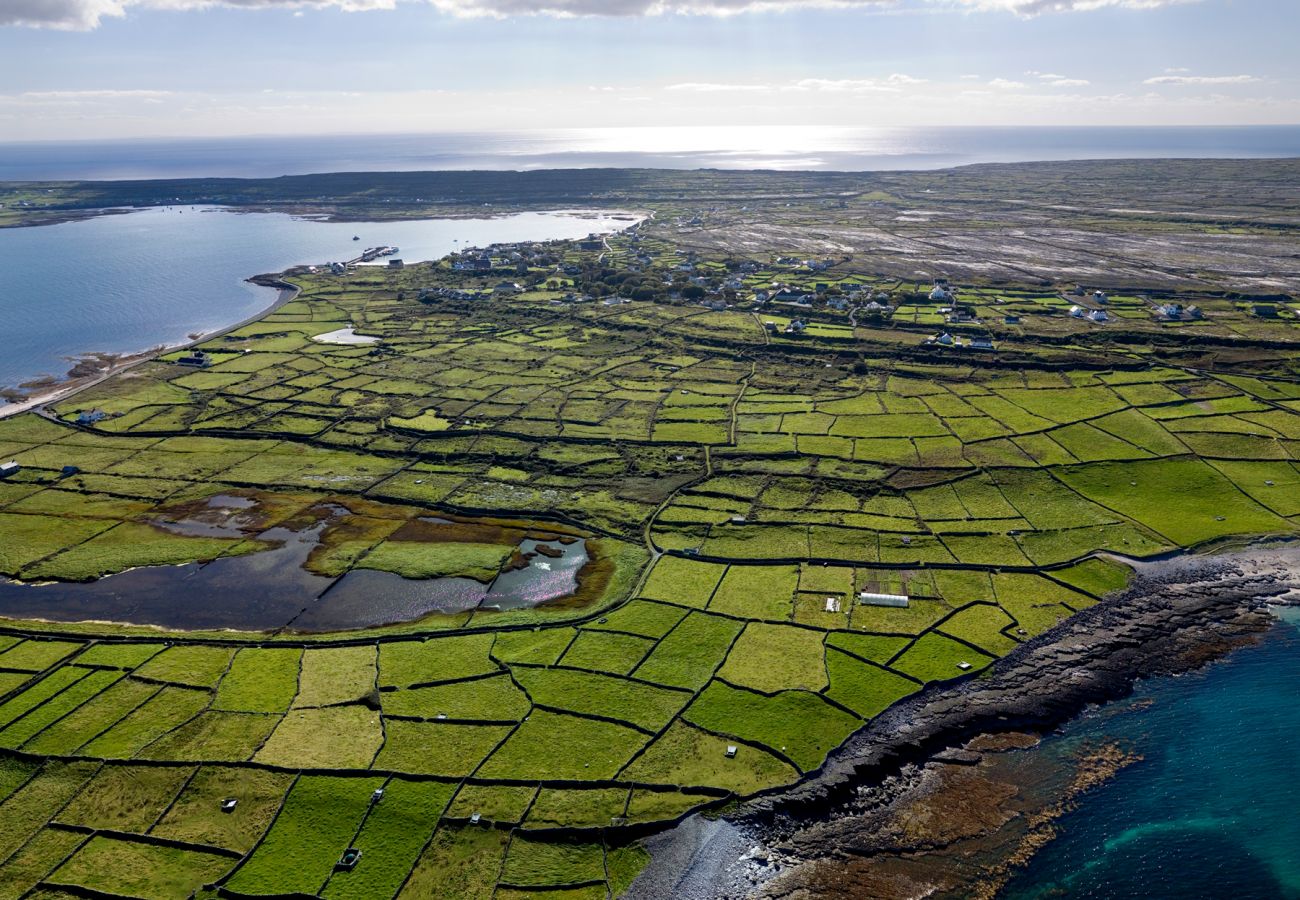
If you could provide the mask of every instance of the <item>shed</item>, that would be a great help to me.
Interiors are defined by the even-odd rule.
[[[20,471],[21,467],[16,461],[12,460],[0,464],[0,478],[5,478],[13,475]]]
[[[863,591],[858,594],[859,602],[869,605],[886,607],[905,608],[909,606],[910,601],[908,595],[898,595]]]

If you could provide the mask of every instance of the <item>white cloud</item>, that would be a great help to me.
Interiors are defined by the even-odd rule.
[[[129,90],[94,89],[90,90],[66,90],[32,91],[23,93],[21,97],[34,100],[69,100],[73,101],[113,99],[156,99],[171,95],[170,91],[156,90]]]
[[[1037,77],[1043,85],[1050,87],[1082,87],[1091,84],[1088,80],[1073,78],[1053,73],[1045,73],[1031,70],[1024,73],[1028,76],[1033,77]]]
[[[460,17],[503,17],[527,15],[543,15],[565,17],[605,16],[612,17],[634,17],[673,14],[723,16],[755,12],[782,12],[803,9],[839,9],[894,6],[899,0],[427,0],[438,10]]]
[[[1025,83],[1018,81],[1010,80],[1002,78],[994,78],[988,82],[988,86],[999,89],[1014,89],[1025,88]]]
[[[800,80],[791,85],[785,86],[784,90],[798,90],[851,93],[880,92],[896,93],[901,89],[891,84],[884,84],[868,79],[833,79],[809,78]]]
[[[1109,8],[1136,9],[1151,9],[1196,2],[1200,0],[930,0],[945,5],[962,7],[980,11],[1003,11],[1026,17],[1049,13],[1080,12]]]
[[[1214,76],[1168,75],[1159,76],[1146,79],[1144,83],[1150,85],[1226,85],[1256,83],[1262,80],[1256,76],[1241,74],[1243,75]]]
[[[89,30],[98,27],[105,18],[121,18],[130,9],[188,10],[203,9],[220,6],[249,9],[283,8],[300,10],[306,8],[319,9],[331,7],[347,11],[358,11],[395,8],[397,0],[1,0],[0,5],[0,25],[38,27],[65,30]]]
[[[558,17],[632,17],[674,15],[727,16],[758,12],[784,12],[814,9],[901,9],[924,5],[983,11],[1004,11],[1023,16],[1111,8],[1150,9],[1200,0],[423,0],[440,12],[462,18],[487,17],[500,18],[536,15]],[[294,10],[331,8],[354,11],[394,8],[399,2],[415,2],[419,0],[0,0],[0,24],[87,31],[96,27],[105,19],[123,17],[131,9],[193,10],[220,6],[249,9],[289,8]]]
[[[906,86],[927,84],[927,80],[896,73],[882,79],[844,79],[806,78],[783,84],[690,82],[667,85],[664,90],[698,93],[758,92],[882,93],[893,94],[902,93]]]
[[[738,92],[756,92],[773,90],[770,86],[759,84],[739,84],[690,82],[668,85],[665,89],[671,91],[681,91],[703,93]]]

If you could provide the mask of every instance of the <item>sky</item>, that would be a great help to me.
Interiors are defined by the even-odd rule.
[[[808,126],[1025,125],[1232,125],[1300,123],[1300,0],[0,0],[0,141],[203,136],[456,132],[558,128],[636,128],[637,141],[672,140],[662,126],[798,128]]]

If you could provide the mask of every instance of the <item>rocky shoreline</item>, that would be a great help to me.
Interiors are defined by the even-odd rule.
[[[654,858],[628,895],[632,898],[833,897],[993,896],[1010,869],[1051,838],[1051,822],[1078,793],[1109,777],[1129,762],[1122,748],[1102,747],[1079,761],[1078,776],[1049,795],[1019,802],[1014,788],[997,775],[998,757],[1023,749],[1090,706],[1126,696],[1137,678],[1192,670],[1252,641],[1274,624],[1267,605],[1300,602],[1300,545],[1268,545],[1210,557],[1190,556],[1141,566],[1129,588],[1080,613],[1011,653],[983,676],[954,686],[934,686],[882,714],[832,755],[818,775],[788,790],[751,801],[712,822],[698,817],[646,842]],[[985,838],[1015,821],[1005,846],[965,847],[964,856],[989,855],[977,867],[949,861],[935,866],[893,865],[903,858]]]

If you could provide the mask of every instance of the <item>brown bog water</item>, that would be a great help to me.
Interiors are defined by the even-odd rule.
[[[340,577],[317,575],[304,566],[330,523],[349,513],[344,507],[326,504],[313,508],[318,517],[312,524],[296,527],[273,527],[249,536],[271,545],[267,550],[200,563],[136,568],[87,583],[30,584],[0,579],[0,617],[62,621],[109,621],[190,630],[224,629],[263,631],[286,629],[307,632],[346,630],[412,621],[437,613],[456,613],[476,609],[518,609],[571,595],[578,589],[577,574],[590,559],[583,538],[567,544],[524,538],[517,548],[528,564],[500,573],[489,585],[464,577],[410,579],[388,572],[356,568]],[[255,500],[220,494],[208,500],[206,509],[180,520],[158,520],[154,524],[171,532],[199,536],[242,536],[255,513]]]

